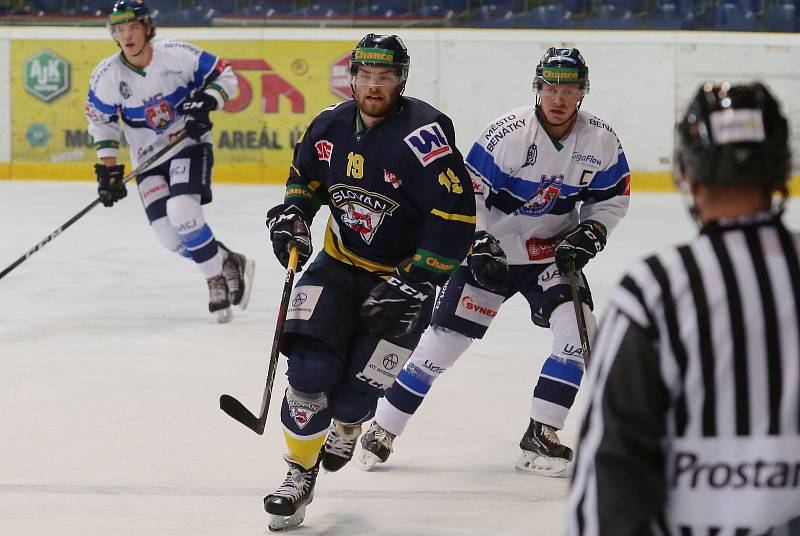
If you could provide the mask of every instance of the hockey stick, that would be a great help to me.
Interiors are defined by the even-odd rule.
[[[85,215],[96,206],[102,202],[99,197],[92,202],[55,230],[0,273],[0,279],[2,278],[56,237]],[[176,146],[181,141],[188,135],[183,130],[176,138],[123,178],[123,184],[128,182],[145,171],[153,164]]]
[[[291,242],[287,272],[277,319],[269,363],[269,368],[259,416],[254,415],[238,399],[226,394],[221,395],[219,401],[220,409],[231,417],[260,435],[264,432],[279,354],[280,342],[288,308],[295,274],[298,262],[298,251],[295,245]]]
[[[575,263],[574,258],[569,261],[569,274],[568,274],[572,297],[573,305],[574,305],[585,365],[588,364],[590,356],[590,348],[588,332],[580,295],[579,277],[580,271],[575,269]]]

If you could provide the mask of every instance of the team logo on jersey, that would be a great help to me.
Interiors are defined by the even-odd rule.
[[[550,176],[542,175],[536,195],[514,213],[520,215],[539,216],[548,213],[553,207],[558,199],[563,182],[564,175],[552,175]]]
[[[341,211],[339,218],[345,226],[359,234],[366,243],[370,244],[383,220],[386,215],[390,216],[400,206],[397,202],[385,196],[356,187],[339,184],[332,187],[329,191],[330,198],[333,206]]]
[[[526,156],[525,163],[521,166],[522,168],[534,165],[537,159],[538,150],[537,145],[534,143],[529,146]]]
[[[426,166],[437,159],[453,153],[451,148],[438,123],[434,122],[417,129],[404,138],[405,141],[422,165]]]
[[[160,132],[166,129],[173,123],[175,116],[171,105],[164,99],[162,94],[158,94],[151,99],[144,100],[144,114],[148,124],[153,130]]]
[[[392,171],[384,169],[384,181],[392,185],[395,189],[399,188],[402,184],[402,182]]]
[[[332,150],[333,152],[333,144],[327,140],[320,140],[315,143],[315,147],[317,151],[318,160],[328,162],[330,165]]]
[[[130,98],[132,94],[131,90],[129,86],[126,81],[121,81],[119,85],[119,91],[121,95],[124,99],[126,99]]]

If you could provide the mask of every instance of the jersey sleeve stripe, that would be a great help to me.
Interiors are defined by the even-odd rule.
[[[105,114],[111,115],[116,113],[117,109],[114,105],[107,104],[100,100],[94,92],[93,90],[90,90],[88,94],[88,100],[92,106],[94,106],[96,109]]]
[[[472,216],[456,214],[447,213],[435,208],[431,210],[431,214],[433,215],[449,221],[458,221],[472,224],[476,223],[476,216]]]
[[[199,58],[197,70],[195,72],[195,84],[196,88],[204,87],[208,82],[213,81],[217,76],[210,76],[216,72],[215,68],[218,60],[215,56],[205,51],[203,51]]]
[[[612,187],[616,185],[626,177],[630,175],[630,170],[624,153],[619,153],[617,162],[608,168],[604,170],[597,172],[589,185],[589,189],[594,190],[604,190]]]

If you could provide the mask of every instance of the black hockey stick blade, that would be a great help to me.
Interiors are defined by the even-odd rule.
[[[270,357],[268,371],[259,416],[255,415],[240,402],[232,396],[224,394],[220,396],[220,408],[231,417],[260,435],[264,432],[279,355],[280,343],[289,303],[294,278],[297,268],[299,257],[298,249],[290,242],[290,252],[286,277],[284,284]]]
[[[237,399],[227,394],[222,394],[219,400],[220,409],[231,417],[252,430],[257,434],[262,435],[264,431],[266,422],[266,414],[262,420],[256,416],[251,412]]]

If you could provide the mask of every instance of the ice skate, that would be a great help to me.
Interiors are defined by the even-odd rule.
[[[334,472],[339,470],[351,460],[356,446],[357,440],[362,430],[361,424],[349,425],[334,420],[331,424],[324,446],[323,451],[322,467],[329,472]]]
[[[233,305],[239,306],[242,310],[246,309],[249,302],[254,274],[255,264],[253,260],[248,260],[244,255],[231,251],[220,242],[217,242],[218,246],[227,252],[227,257],[223,265],[223,275],[228,286],[229,301]]]
[[[209,311],[215,315],[219,323],[228,323],[232,318],[232,313],[228,293],[228,289],[224,276],[220,275],[207,279],[209,291]]]
[[[383,463],[387,461],[389,456],[393,451],[392,446],[395,435],[382,428],[377,422],[373,421],[370,427],[361,439],[361,448],[358,453],[357,459],[360,468],[366,471],[370,471],[379,463]]]
[[[314,488],[319,468],[319,461],[312,469],[307,469],[286,457],[289,466],[289,470],[283,483],[274,493],[267,495],[264,499],[264,509],[271,515],[267,527],[272,531],[279,531],[294,528],[303,522],[307,505],[312,502]]]
[[[521,454],[516,464],[517,470],[538,475],[563,478],[569,476],[571,466],[569,464],[573,456],[572,450],[561,443],[554,428],[531,419],[529,426],[520,442]]]

